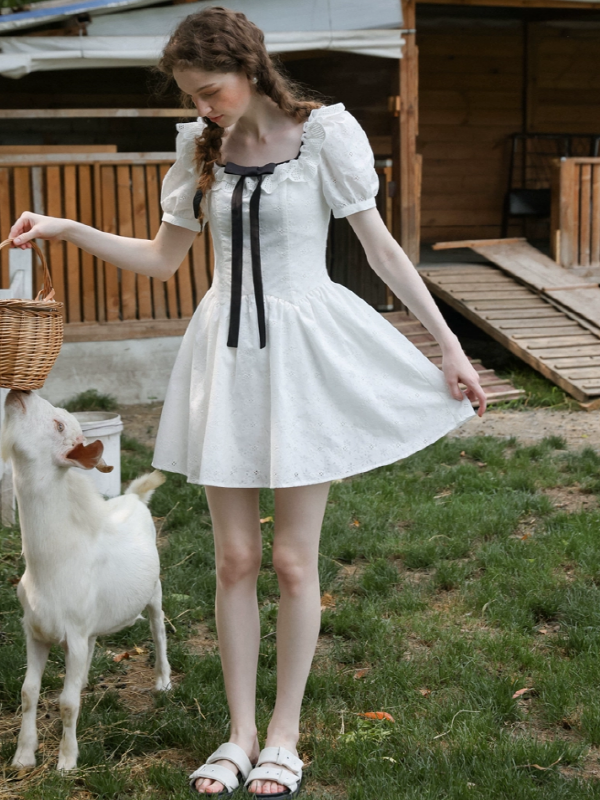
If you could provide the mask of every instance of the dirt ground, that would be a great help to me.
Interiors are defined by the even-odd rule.
[[[514,436],[524,444],[531,444],[551,435],[561,436],[566,440],[568,448],[577,450],[587,446],[600,450],[600,410],[588,412],[582,411],[569,411],[540,408],[525,410],[499,410],[492,407],[484,414],[483,418],[476,417],[449,435],[461,437],[479,435],[488,435],[502,437]],[[121,406],[119,410],[124,426],[124,435],[130,436],[153,448],[162,406],[159,402],[154,404]]]

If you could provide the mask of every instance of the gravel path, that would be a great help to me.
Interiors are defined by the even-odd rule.
[[[562,436],[570,449],[580,449],[588,445],[600,451],[600,410],[590,412],[554,410],[541,408],[526,410],[488,410],[482,418],[476,417],[449,435],[460,437],[479,435],[488,435],[502,437],[514,436],[524,444],[534,443],[550,435]],[[119,410],[124,424],[124,435],[130,436],[153,448],[162,406],[159,402],[154,404],[121,406]]]
[[[476,417],[452,433],[451,436],[463,437],[478,435],[488,435],[502,437],[515,436],[522,444],[532,444],[550,435],[562,436],[566,441],[568,448],[577,450],[587,446],[600,450],[600,410],[588,412],[582,411],[568,411],[537,408],[526,410],[488,410],[482,418]]]

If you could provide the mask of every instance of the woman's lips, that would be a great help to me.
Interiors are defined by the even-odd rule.
[[[209,116],[209,118],[212,122],[216,122],[221,119],[223,115],[219,115],[219,116],[211,118]]]

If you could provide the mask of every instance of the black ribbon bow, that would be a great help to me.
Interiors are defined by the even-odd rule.
[[[245,177],[257,177],[258,181],[250,199],[249,208],[252,273],[257,311],[260,346],[262,350],[266,345],[266,328],[261,266],[259,222],[259,208],[263,175],[273,174],[276,164],[271,163],[258,167],[247,167],[228,162],[225,167],[225,173],[241,176],[233,191],[231,208],[232,216],[232,274],[230,316],[230,322],[227,346],[238,347],[241,309],[243,254],[243,230],[242,201]]]

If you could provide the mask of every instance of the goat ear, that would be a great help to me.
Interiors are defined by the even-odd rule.
[[[81,443],[77,445],[65,455],[65,459],[75,465],[87,470],[93,469],[95,467],[104,472],[110,472],[113,468],[106,465],[102,457],[104,447],[100,439],[88,445],[84,445]]]

